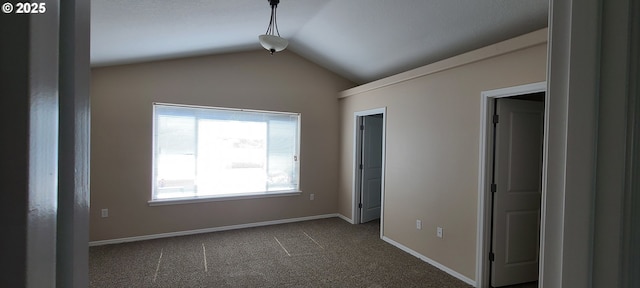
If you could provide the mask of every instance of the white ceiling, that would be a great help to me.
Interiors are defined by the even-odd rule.
[[[545,27],[547,23],[548,0],[281,0],[278,10],[278,25],[281,35],[290,41],[288,49],[357,83],[365,83],[440,60]],[[93,66],[102,66],[179,57],[262,49],[256,36],[265,32],[269,19],[270,9],[268,0],[92,0],[91,61]]]

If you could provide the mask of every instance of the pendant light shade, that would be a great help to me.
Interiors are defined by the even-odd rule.
[[[260,43],[265,49],[270,51],[272,55],[275,52],[279,52],[283,50],[287,47],[288,43],[289,42],[285,39],[278,36],[272,35],[260,35],[259,38]]]
[[[277,19],[276,15],[277,9],[277,5],[279,4],[279,0],[269,0],[271,8],[271,15],[269,25],[265,34],[259,36],[259,40],[261,45],[273,55],[274,52],[279,52],[285,49],[288,45],[288,41],[280,36],[277,25]]]

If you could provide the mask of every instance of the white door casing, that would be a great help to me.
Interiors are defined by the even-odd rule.
[[[479,123],[480,125],[478,181],[478,206],[476,250],[476,287],[490,287],[491,262],[489,260],[490,256],[492,235],[491,231],[492,221],[492,193],[490,188],[493,176],[493,127],[494,103],[497,99],[529,94],[542,92],[546,92],[547,88],[547,82],[537,82],[516,86],[484,91],[480,94],[481,100],[480,119]],[[540,222],[544,223],[545,216],[543,212]],[[548,94],[545,97],[545,104],[548,100]],[[542,252],[544,248],[541,243],[540,250]],[[540,271],[539,279],[542,277],[542,271]],[[540,257],[542,263],[543,254],[541,254]],[[545,192],[543,188],[543,199]],[[545,119],[548,115],[545,112]]]
[[[361,129],[362,135],[362,147],[361,164],[362,169],[361,173],[362,177],[361,182],[361,201],[362,205],[361,212],[361,223],[368,222],[380,218],[381,206],[382,174],[382,146],[383,120],[382,115],[371,115],[362,117]]]
[[[382,118],[382,156],[381,189],[380,220],[380,237],[384,238],[384,231],[385,215],[384,211],[385,203],[385,157],[386,135],[386,127],[387,111],[386,107],[380,107],[367,110],[357,111],[353,113],[353,146],[352,183],[352,202],[351,219],[350,223],[355,224],[361,223],[361,215],[359,205],[361,201],[361,183],[361,169],[359,168],[360,160],[362,153],[362,134],[360,130],[360,125],[362,120],[365,116],[381,114]]]
[[[497,287],[533,281],[538,280],[540,217],[542,182],[542,152],[544,124],[544,103],[540,102],[506,99],[497,100],[496,112],[499,116],[499,122],[496,126],[495,179],[495,184],[493,219],[493,238],[492,249],[494,256],[491,273],[491,285]]]

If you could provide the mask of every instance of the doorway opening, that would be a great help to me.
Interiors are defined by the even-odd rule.
[[[476,280],[478,287],[508,287],[512,285],[530,282],[534,282],[530,287],[538,287],[535,283],[539,278],[540,238],[542,183],[542,163],[546,96],[546,81],[525,85],[482,92],[482,97],[478,208],[477,263]]]
[[[386,108],[378,108],[354,113],[354,132],[353,187],[353,202],[352,217],[354,225],[380,219],[380,226],[381,236],[383,231],[385,158],[386,112]]]

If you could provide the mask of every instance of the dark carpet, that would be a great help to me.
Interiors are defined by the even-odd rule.
[[[90,287],[472,287],[467,284],[381,240],[379,236],[379,223],[375,222],[358,225],[352,225],[338,218],[326,219],[195,235],[100,246],[90,248]]]

